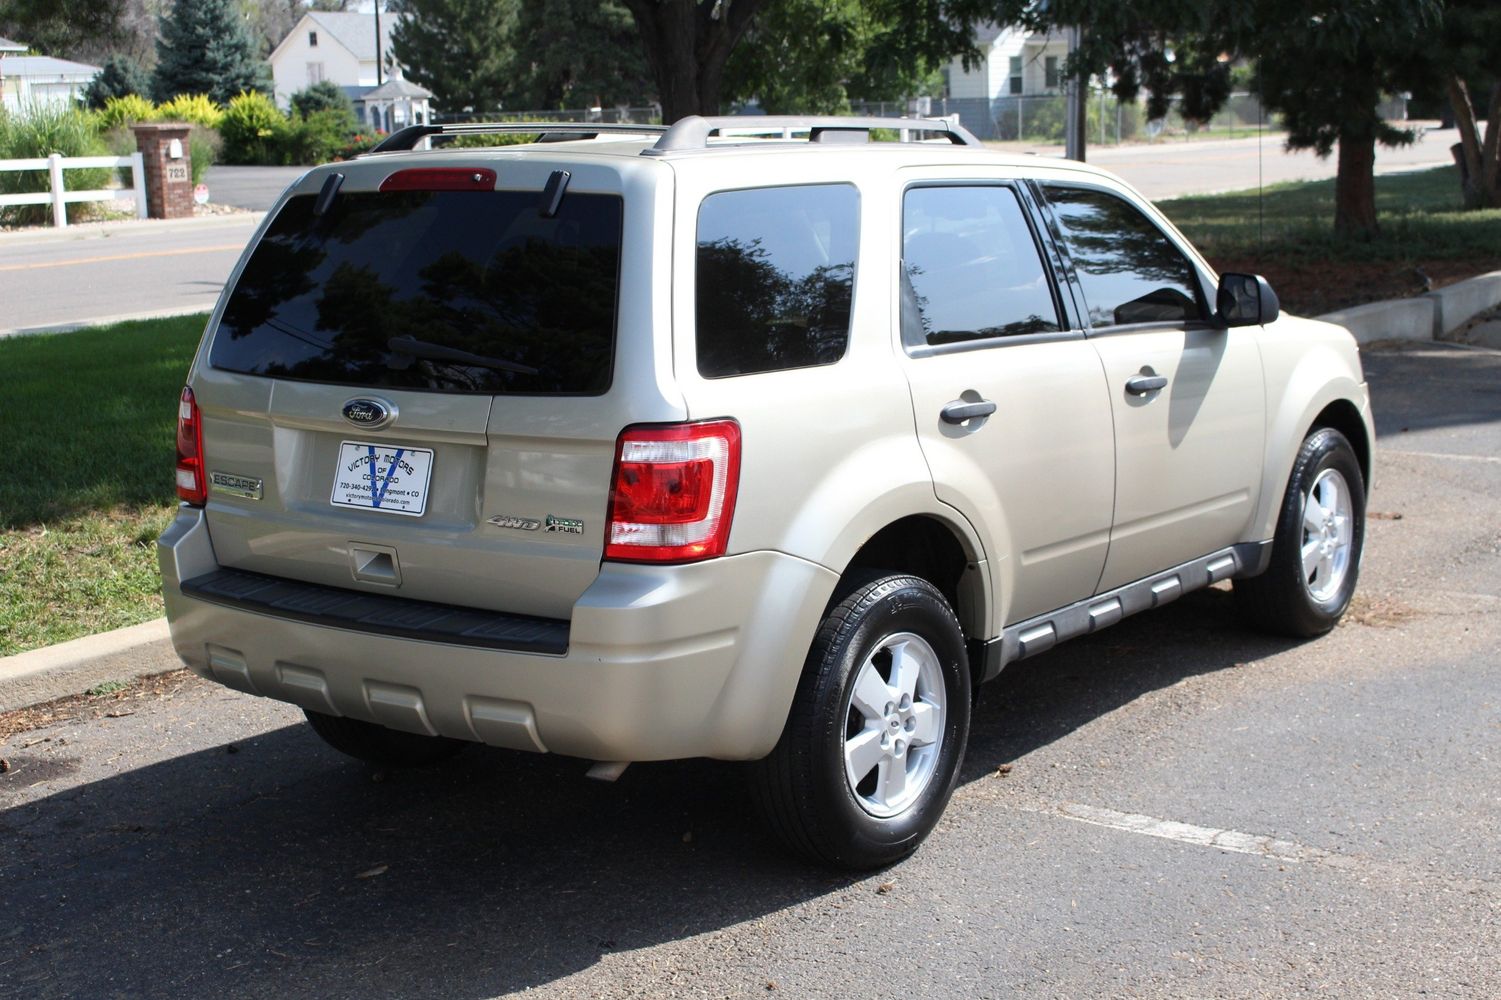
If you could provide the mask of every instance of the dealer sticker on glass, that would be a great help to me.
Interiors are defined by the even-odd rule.
[[[333,505],[372,509],[394,514],[421,516],[425,511],[433,454],[432,450],[345,441],[341,442],[331,501]]]

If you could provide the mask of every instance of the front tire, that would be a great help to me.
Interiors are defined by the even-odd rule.
[[[360,720],[304,710],[308,722],[313,730],[332,747],[352,757],[386,767],[422,767],[437,764],[457,754],[469,745],[467,741],[398,731]]]
[[[882,868],[911,854],[936,825],[956,785],[969,730],[972,685],[964,640],[956,617],[941,593],[924,579],[890,574],[855,588],[828,613],[812,645],[783,734],[772,754],[752,767],[753,793],[768,828],[791,851],[817,863],[854,870]]]
[[[1293,467],[1273,543],[1271,562],[1265,574],[1236,582],[1233,591],[1243,614],[1253,623],[1272,632],[1303,638],[1318,636],[1331,630],[1349,606],[1355,590],[1363,547],[1366,493],[1361,467],[1347,438],[1332,428],[1319,428],[1305,439]]]

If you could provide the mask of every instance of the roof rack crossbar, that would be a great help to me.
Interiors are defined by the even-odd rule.
[[[876,129],[894,130],[901,134],[902,141],[907,141],[910,133],[932,133],[948,138],[954,145],[981,146],[981,142],[966,129],[945,119],[818,116],[688,116],[671,125],[653,147],[643,151],[643,155],[660,156],[669,152],[708,148],[710,135],[736,132],[759,133],[781,133],[783,138],[793,138],[793,133],[807,131],[811,141],[819,141],[823,133],[869,132]]]
[[[647,135],[661,134],[668,131],[665,126],[644,124],[557,122],[456,122],[458,123],[410,125],[392,133],[369,151],[375,153],[413,149],[422,140],[430,136],[445,135],[453,136],[514,133],[542,133],[546,142],[549,135],[571,138],[591,138],[603,133]]]

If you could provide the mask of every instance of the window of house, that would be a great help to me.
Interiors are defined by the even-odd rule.
[[[1060,85],[1060,59],[1056,56],[1045,56],[1044,63],[1045,87],[1049,89],[1057,89]]]
[[[1021,56],[1015,55],[1010,57],[1009,64],[1009,94],[1014,96],[1023,94],[1023,60]]]
[[[855,187],[846,183],[727,191],[708,196],[699,209],[696,264],[696,346],[698,371],[707,379],[836,363],[843,356],[848,342],[859,225],[859,196]]]
[[[901,329],[904,346],[909,348],[1011,336],[1061,331],[1056,303],[1039,251],[1015,191],[1005,186],[941,186],[912,188],[904,196],[901,292]]]
[[[1140,323],[1183,323],[1207,318],[1196,273],[1189,259],[1145,214],[1122,198],[1104,191],[1049,184],[1043,186],[1059,224],[1061,239],[1073,263],[1086,301],[1091,326],[1096,327]]]
[[[316,31],[310,31],[308,34],[308,41],[309,47],[317,47],[318,43],[318,36]]]
[[[324,64],[320,62],[310,62],[306,64],[307,74],[307,83],[314,84],[324,81]]]

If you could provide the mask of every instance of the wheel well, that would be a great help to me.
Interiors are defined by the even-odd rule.
[[[966,572],[973,561],[952,529],[933,518],[919,515],[901,519],[883,528],[864,543],[851,560],[845,571],[846,578],[854,571],[878,569],[912,574],[930,582],[943,594],[955,612],[966,637],[975,638],[983,631],[983,584],[978,574]]]
[[[1313,428],[1330,428],[1338,431],[1348,439],[1356,454],[1368,490],[1371,477],[1371,450],[1364,423],[1355,405],[1347,400],[1337,400],[1325,408],[1313,421]]]

